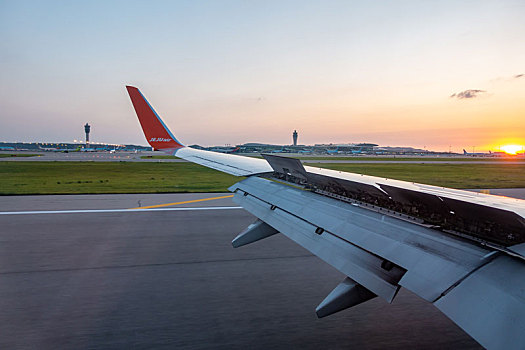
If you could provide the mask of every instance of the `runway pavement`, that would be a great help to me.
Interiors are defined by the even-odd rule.
[[[513,188],[509,189],[474,189],[470,191],[481,192],[483,192],[489,194],[501,196],[505,196],[520,199],[524,199],[525,201],[525,188]]]
[[[114,153],[104,152],[72,152],[68,153],[54,152],[29,152],[32,154],[38,154],[38,157],[18,157],[0,158],[0,161],[85,161],[108,162],[187,162],[182,159],[162,159],[148,158],[148,156],[164,155],[164,153],[158,152],[141,152],[137,153],[131,152],[118,152]],[[303,159],[301,161],[310,165],[332,163],[365,164],[449,164],[516,164],[521,165],[525,164],[525,158],[518,158],[514,160],[491,158],[470,158],[442,157],[437,160],[433,157],[423,160],[396,160],[394,156],[388,160],[380,159],[382,160],[363,160],[356,156],[354,159],[325,159],[321,160]],[[27,152],[20,152],[2,152],[5,153],[18,153],[23,154]]]
[[[17,152],[23,154],[36,154],[39,156],[27,157],[16,157],[0,158],[0,161],[13,161],[17,162],[32,161],[84,161],[107,162],[186,162],[185,160],[179,159],[168,159],[140,158],[156,155],[165,155],[164,153],[156,152],[118,152],[114,153],[106,152],[71,152],[67,153],[55,152]],[[3,152],[6,153],[17,153],[15,152]]]
[[[160,194],[0,197],[0,288],[0,348],[78,349],[82,348],[259,349],[278,348],[324,349],[481,348],[478,344],[430,304],[402,288],[392,305],[378,298],[324,319],[316,319],[314,308],[345,276],[283,236],[277,235],[237,250],[231,247],[230,240],[255,219],[234,204],[228,194]],[[109,211],[137,207],[138,201],[145,207],[173,203],[159,208],[171,211]],[[79,210],[68,214],[5,214],[6,211],[46,211]],[[107,211],[94,213],[93,208]],[[184,212],[175,210],[185,206]]]

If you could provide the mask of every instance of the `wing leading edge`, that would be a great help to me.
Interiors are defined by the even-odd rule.
[[[315,310],[320,318],[379,296],[392,303],[400,287],[407,288],[433,304],[486,348],[522,348],[525,344],[525,264],[525,201],[432,186],[303,166],[299,160],[265,154],[265,160],[188,148],[177,140],[137,88],[127,86],[128,91],[147,140],[152,147],[195,163],[234,175],[249,177],[229,188],[235,194],[234,200],[259,219],[235,238],[232,244],[237,247],[257,241],[280,232],[348,276]]]

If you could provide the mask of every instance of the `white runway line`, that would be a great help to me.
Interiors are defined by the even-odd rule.
[[[6,212],[0,212],[0,215],[23,215],[46,214],[68,214],[91,213],[104,213],[127,212],[141,212],[164,211],[188,211],[211,210],[221,210],[244,209],[241,207],[184,207],[180,208],[169,208],[147,209],[103,209],[99,210],[95,209],[91,210],[68,210],[46,211],[28,211]]]

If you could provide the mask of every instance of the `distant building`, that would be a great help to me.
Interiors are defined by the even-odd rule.
[[[85,126],[84,124],[84,130],[86,133],[86,147],[89,147],[89,133],[91,130],[91,124],[90,126],[87,122]]]
[[[84,126],[86,137],[86,147],[90,146],[89,145],[89,141],[90,127],[91,127],[87,122]]]
[[[293,135],[293,146],[297,146],[297,144],[298,134],[296,130],[294,130]]]

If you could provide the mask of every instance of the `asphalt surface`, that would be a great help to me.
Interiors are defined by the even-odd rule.
[[[179,159],[162,159],[146,158],[142,159],[141,157],[146,157],[154,155],[165,155],[164,153],[156,152],[117,152],[113,153],[107,152],[71,152],[67,153],[47,151],[49,152],[42,151],[36,152],[23,152],[2,152],[5,153],[36,154],[39,156],[25,157],[14,157],[0,158],[0,161],[50,161],[85,161],[108,162],[186,162],[185,160]]]
[[[198,209],[181,211],[107,212],[97,213],[81,212],[86,209],[123,209],[135,207],[139,199],[144,205],[181,202],[230,195],[226,194],[185,194],[0,197],[1,213],[28,210],[82,210],[72,214],[44,214],[0,215],[0,348],[78,349],[83,348],[109,349],[113,348],[242,349],[293,348],[312,349],[457,348],[478,349],[479,345],[429,303],[402,288],[392,305],[378,298],[324,319],[317,319],[314,312],[316,306],[345,276],[280,234],[235,250],[229,243],[241,230],[254,221],[253,217],[227,198],[168,206],[174,209],[183,206]],[[211,206],[219,209],[201,210]]]
[[[214,206],[238,206],[232,202],[231,198],[217,199],[211,201],[204,201],[194,202],[192,201],[204,199],[231,196],[233,193],[166,193],[164,194],[123,194],[119,195],[109,194],[79,195],[44,195],[22,196],[0,196],[0,212],[13,211],[58,210],[78,210],[101,209],[125,209],[163,204],[178,203],[176,207],[201,207],[213,205]],[[192,203],[180,203],[190,201]]]
[[[525,199],[525,188],[514,188],[510,189],[473,189],[469,191],[479,192],[483,192],[485,193],[494,195],[510,197],[520,199]]]
[[[118,152],[114,153],[104,152],[73,152],[65,153],[48,151],[30,152],[21,151],[15,152],[0,152],[1,153],[37,154],[40,156],[28,157],[16,157],[0,158],[0,161],[83,161],[110,162],[187,162],[182,159],[160,159],[148,158],[148,156],[165,155],[160,152]],[[389,160],[362,160],[357,157],[351,160],[331,159],[318,160],[304,159],[301,161],[311,165],[327,163],[369,164],[516,164],[521,165],[525,164],[525,158],[519,158],[515,160],[505,160],[494,158],[464,158],[450,157],[450,161],[445,157],[440,157],[438,161],[431,157],[426,160],[396,160],[394,156]]]

